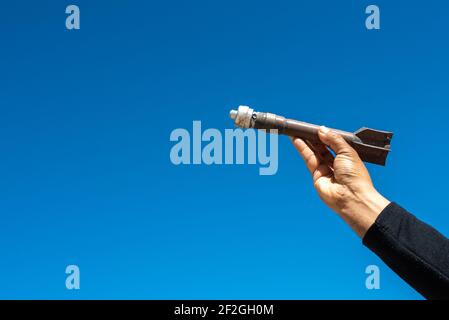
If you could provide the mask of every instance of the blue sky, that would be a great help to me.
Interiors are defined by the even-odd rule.
[[[94,298],[149,299],[415,299],[420,297],[371,253],[342,221],[319,201],[303,163],[285,136],[279,139],[279,170],[275,176],[259,176],[257,165],[224,166],[174,166],[170,161],[170,132],[177,127],[191,129],[193,120],[201,120],[203,128],[233,128],[227,112],[240,104],[310,122],[352,131],[366,126],[395,132],[387,167],[368,166],[378,190],[448,236],[449,222],[445,200],[449,173],[444,168],[449,152],[445,146],[448,137],[449,82],[448,1],[226,1],[75,1],[81,11],[81,30],[65,30],[65,7],[70,4],[59,1],[2,2],[0,6],[1,47],[0,56],[0,218],[0,298],[90,299]],[[65,288],[65,266],[76,263],[81,269],[81,290],[71,292]],[[381,31],[368,31],[365,27],[365,7],[376,3],[381,9]],[[378,264],[381,270],[381,290],[365,290],[365,269],[368,264]]]

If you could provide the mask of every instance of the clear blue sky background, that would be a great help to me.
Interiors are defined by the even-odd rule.
[[[351,130],[364,126],[394,131],[393,149],[386,167],[369,166],[375,184],[382,193],[448,235],[447,183],[449,86],[448,1],[231,1],[74,1],[81,8],[81,31],[65,30],[65,8],[71,1],[3,1],[0,6],[0,57],[0,298],[120,298],[179,299],[188,298],[321,299],[417,299],[421,298],[369,251],[342,221],[319,201],[303,163],[285,136],[280,139],[278,175],[258,176],[258,166],[173,166],[170,161],[170,132],[177,127],[191,128],[193,120],[201,120],[204,128],[233,128],[227,114],[230,108],[243,104],[306,121]],[[381,31],[368,31],[365,27],[365,7],[373,3],[381,7]],[[65,266],[75,264],[81,268],[81,290],[71,292],[65,288]],[[376,263],[381,269],[381,290],[365,290],[365,266]],[[247,201],[238,203],[234,200],[242,195]]]

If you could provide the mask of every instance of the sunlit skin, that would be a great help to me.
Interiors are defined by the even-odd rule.
[[[292,138],[293,143],[305,162],[312,176],[313,184],[321,200],[334,211],[362,238],[381,212],[390,202],[379,193],[374,187],[368,171],[355,150],[339,135],[325,127],[320,127],[318,134],[322,144],[317,143],[311,144],[299,138]],[[328,148],[333,150],[335,157],[331,154]]]

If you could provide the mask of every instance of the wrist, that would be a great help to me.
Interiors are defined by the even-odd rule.
[[[390,202],[372,187],[371,187],[361,192],[356,192],[352,194],[351,199],[340,211],[341,216],[361,238],[362,238],[371,226],[372,226],[379,215]]]

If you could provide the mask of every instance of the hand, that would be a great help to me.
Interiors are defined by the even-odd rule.
[[[304,160],[308,169],[312,175],[314,186],[323,202],[340,215],[353,229],[362,238],[371,225],[375,222],[376,218],[390,202],[377,192],[373,185],[369,174],[365,166],[354,149],[339,135],[326,127],[320,127],[318,134],[322,143],[311,143],[296,137],[292,138],[292,142]],[[333,150],[336,156],[335,157],[331,154],[327,146]]]

